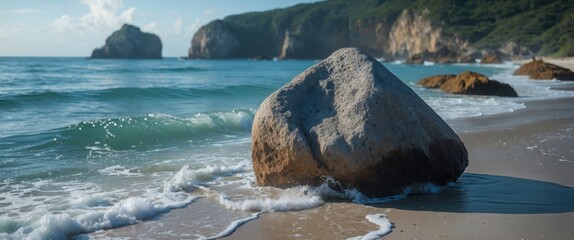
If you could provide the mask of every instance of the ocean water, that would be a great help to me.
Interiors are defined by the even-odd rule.
[[[334,198],[358,202],[385,201],[393,199],[367,199],[354,189],[343,193],[331,191],[326,185],[315,188],[303,186],[284,190],[255,186],[250,156],[250,132],[254,113],[263,99],[298,74],[319,61],[259,61],[237,60],[221,61],[165,59],[161,60],[89,60],[81,58],[0,58],[0,239],[62,239],[96,231],[134,224],[193,204],[199,198],[213,198],[217,208],[234,213],[217,220],[226,226],[218,227],[208,220],[200,223],[186,238],[205,238],[226,236],[242,223],[257,218],[260,212],[301,210],[317,207]],[[465,118],[510,112],[525,107],[524,100],[573,96],[572,92],[549,90],[566,83],[558,81],[534,81],[510,75],[518,66],[511,63],[484,66],[476,64],[443,65],[428,63],[421,65],[406,65],[398,63],[383,63],[418,94],[449,123]],[[476,71],[513,86],[521,97],[513,98],[451,95],[419,87],[415,84],[421,78],[435,74],[458,73],[467,70]],[[388,233],[391,224],[383,215],[372,214],[365,217],[381,228],[369,234],[372,238]],[[422,190],[434,191],[432,186]]]

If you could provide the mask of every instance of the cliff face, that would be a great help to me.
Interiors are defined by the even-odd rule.
[[[195,58],[206,58],[210,59],[229,58],[234,58],[238,57],[238,49],[240,46],[239,42],[231,30],[227,23],[226,23],[221,20],[216,20],[200,28],[193,37],[189,51],[189,56]]]
[[[120,30],[116,31],[106,39],[105,45],[99,48],[93,50],[91,58],[106,58],[139,59],[158,59],[162,58],[161,54],[162,50],[162,44],[160,38],[153,34],[141,32],[139,28],[125,23]]]
[[[574,42],[564,42],[574,31],[567,23],[571,22],[571,13],[574,9],[574,3],[569,0],[544,1],[534,2],[527,0],[508,1],[486,0],[453,1],[435,0],[365,0],[359,1],[327,0],[309,4],[301,4],[288,8],[229,16],[224,19],[211,22],[199,30],[193,38],[189,54],[189,58],[244,58],[319,59],[324,58],[337,49],[345,47],[356,47],[375,57],[396,58],[412,58],[443,62],[471,61],[487,53],[498,55],[501,59],[526,58],[534,54],[568,54],[574,47]]]
[[[277,57],[281,59],[317,59],[324,58],[337,49],[350,46],[357,47],[374,56],[381,57],[402,58],[424,52],[436,52],[441,48],[446,47],[453,51],[463,51],[468,44],[454,37],[444,35],[439,24],[432,23],[428,17],[428,10],[420,11],[406,8],[394,22],[383,19],[358,19],[352,22],[346,21],[344,26],[328,25],[330,23],[318,21],[305,21],[293,29],[280,29],[284,31],[268,39],[266,44],[274,45],[266,52],[256,52],[243,51],[240,49],[249,48],[262,43],[243,41],[239,40],[234,33],[233,27],[221,20],[214,21],[200,28],[193,37],[189,54],[189,58],[254,58],[262,56],[269,58]]]
[[[405,58],[420,53],[436,53],[441,49],[447,49],[449,53],[452,52],[459,53],[456,55],[462,55],[467,48],[468,44],[454,36],[450,36],[442,33],[442,26],[431,21],[428,16],[430,12],[426,9],[421,11],[410,9],[405,9],[390,29],[388,42],[386,49],[391,56]]]

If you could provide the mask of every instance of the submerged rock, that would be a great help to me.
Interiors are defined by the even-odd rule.
[[[367,196],[378,197],[401,193],[405,187],[419,184],[430,183],[441,185],[457,180],[468,164],[467,149],[452,129],[417,95],[379,62],[356,48],[345,48],[337,51],[328,58],[306,70],[264,100],[255,116],[252,133],[252,157],[257,184],[265,186],[288,187],[298,185],[320,185],[328,175],[347,187],[355,187]]]
[[[530,79],[551,80],[551,79],[566,80],[574,80],[574,72],[570,71],[569,69],[563,68],[553,64],[547,63],[542,60],[535,60],[524,64],[512,74],[517,75],[523,75],[530,76]]]
[[[162,50],[162,44],[160,38],[153,34],[141,32],[139,28],[125,23],[120,30],[116,31],[106,39],[106,43],[103,47],[93,50],[91,58],[111,58],[134,59],[158,59],[162,58],[161,54]]]
[[[443,92],[456,94],[479,95],[486,95],[499,96],[514,97],[518,96],[515,90],[510,85],[493,80],[479,73],[468,71],[466,71],[458,75],[438,75],[425,78],[419,81],[418,85],[429,88],[440,88]]]

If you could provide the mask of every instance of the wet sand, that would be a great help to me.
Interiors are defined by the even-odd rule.
[[[526,102],[526,108],[511,113],[460,120],[451,123],[465,144],[469,152],[470,164],[458,182],[439,193],[408,196],[404,199],[380,204],[365,205],[345,202],[327,203],[320,207],[302,211],[262,213],[256,220],[245,223],[225,239],[343,239],[363,235],[379,227],[365,219],[366,214],[385,213],[395,227],[383,239],[574,239],[574,150],[574,98]],[[154,219],[121,228],[93,233],[90,237],[125,237],[155,239],[193,239],[199,237],[189,232],[199,232],[206,237],[212,236],[224,230],[230,221],[248,217],[250,213],[223,210],[214,198],[200,198],[186,208],[173,210]]]
[[[459,134],[469,152],[470,164],[465,173],[455,185],[439,193],[411,196],[401,200],[369,206],[346,203],[334,203],[310,210],[292,213],[277,213],[263,214],[258,220],[247,223],[227,239],[274,239],[301,237],[305,239],[343,239],[376,230],[376,225],[365,220],[365,214],[385,213],[394,225],[393,230],[384,239],[574,239],[574,203],[574,98],[526,103],[528,108],[512,113],[464,120],[465,124],[473,125],[480,123],[484,125],[480,131],[473,131]]]

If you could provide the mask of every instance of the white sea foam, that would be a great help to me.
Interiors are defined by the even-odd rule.
[[[503,113],[512,112],[516,110],[525,108],[525,104],[509,98],[492,97],[484,96],[459,96],[455,95],[453,96],[427,97],[424,98],[426,103],[432,108],[444,119],[455,119],[478,116],[499,114]]]
[[[167,198],[153,200],[141,197],[130,197],[116,203],[112,206],[104,210],[91,210],[74,216],[68,213],[54,214],[46,214],[38,221],[25,227],[20,228],[14,235],[6,235],[7,238],[38,239],[68,239],[69,236],[122,226],[136,223],[136,222],[150,218],[160,213],[166,212],[171,209],[185,206],[194,201],[198,197],[189,197],[181,201],[169,202],[163,202],[158,200],[166,200]]]
[[[229,167],[221,166],[209,166],[204,168],[196,169],[190,169],[189,165],[184,165],[179,172],[169,179],[164,183],[164,191],[175,192],[185,190],[190,191],[196,188],[198,184],[203,182],[212,180],[217,177],[242,172],[246,170],[246,163],[241,163],[238,165]]]
[[[124,166],[120,165],[113,165],[115,166],[110,166],[103,169],[98,170],[98,172],[104,175],[113,176],[142,176],[142,174],[134,171],[138,168],[129,168],[129,169]]]
[[[558,87],[566,85],[572,85],[572,83],[563,81],[551,80],[532,80],[525,76],[515,76],[510,72],[506,72],[502,73],[496,74],[490,77],[492,79],[509,84],[515,89],[520,98],[516,99],[519,101],[527,99],[548,99],[568,97],[574,97],[574,91],[567,91],[552,89],[554,87]]]
[[[295,211],[313,208],[321,205],[324,203],[321,197],[313,194],[309,191],[309,187],[296,187],[284,190],[277,197],[269,196],[263,196],[259,198],[252,199],[232,200],[228,198],[225,194],[220,194],[219,198],[219,202],[228,209],[236,211],[246,211],[269,212],[274,212]]]
[[[348,238],[348,240],[373,240],[378,239],[391,232],[392,224],[389,220],[386,215],[382,214],[370,214],[365,217],[367,220],[379,226],[379,229],[368,233],[365,235],[356,237]]]
[[[255,213],[254,213],[249,216],[248,217],[233,221],[229,225],[226,229],[218,234],[208,238],[206,239],[216,239],[228,236],[232,234],[235,230],[245,223],[254,220],[258,218],[260,214],[259,212]]]

